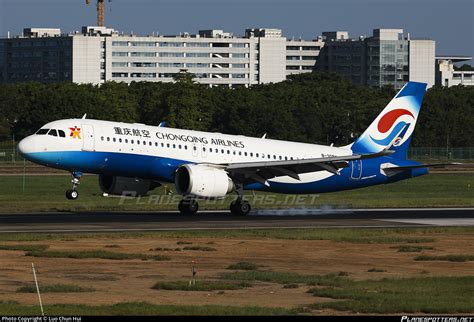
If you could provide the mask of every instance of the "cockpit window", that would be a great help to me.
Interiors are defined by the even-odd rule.
[[[58,136],[57,131],[55,129],[51,129],[48,133],[48,135],[54,136]]]
[[[44,135],[48,133],[49,129],[40,129],[35,133],[38,135]]]
[[[62,130],[58,130],[58,133],[60,137],[65,137],[65,132]]]

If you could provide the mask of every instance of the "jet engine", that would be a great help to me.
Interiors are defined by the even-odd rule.
[[[183,195],[189,195],[206,198],[221,198],[226,196],[226,195],[234,190],[234,184],[227,174],[224,170],[202,165],[186,164],[178,168],[176,172],[175,181],[176,190]]]
[[[153,180],[145,179],[141,179],[126,177],[103,175],[99,175],[99,185],[101,190],[105,193],[113,195],[123,195],[124,193],[129,196],[144,196],[148,191],[152,190],[161,184]]]

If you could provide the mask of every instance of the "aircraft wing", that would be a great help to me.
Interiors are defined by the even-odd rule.
[[[280,176],[288,176],[297,180],[300,180],[299,174],[321,171],[328,171],[334,174],[339,174],[339,169],[348,167],[350,161],[374,158],[386,155],[392,154],[394,151],[386,150],[382,150],[381,152],[369,154],[360,154],[343,156],[339,156],[323,158],[317,158],[294,160],[285,160],[273,161],[253,162],[235,163],[224,165],[224,169],[229,173],[229,175],[235,182],[245,184],[257,182],[268,186],[267,180]]]

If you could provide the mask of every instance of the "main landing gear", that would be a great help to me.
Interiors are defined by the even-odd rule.
[[[238,196],[236,200],[233,201],[230,205],[230,211],[232,215],[241,216],[248,215],[251,209],[249,202],[243,199],[243,186],[236,186],[236,191]],[[179,203],[178,208],[181,214],[186,215],[192,215],[196,214],[199,208],[198,203],[196,199],[190,196],[185,196]]]
[[[231,214],[238,216],[245,216],[250,212],[251,208],[250,204],[245,200],[242,200],[240,196],[237,199],[231,203],[230,208]]]
[[[72,174],[72,178],[73,177],[71,181],[72,183],[72,189],[67,190],[65,194],[67,199],[72,200],[74,200],[78,198],[78,194],[77,187],[80,183],[80,178],[82,175],[82,173],[78,172],[73,172]]]
[[[186,215],[192,215],[196,214],[199,208],[198,202],[195,199],[185,198],[179,202],[178,208],[181,214]]]
[[[235,190],[238,196],[236,200],[233,201],[230,205],[230,211],[232,215],[241,216],[247,216],[251,209],[249,202],[243,199],[243,185],[239,184],[240,185],[236,185],[236,189]]]

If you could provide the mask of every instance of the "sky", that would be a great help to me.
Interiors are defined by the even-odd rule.
[[[413,38],[429,38],[436,41],[436,54],[474,56],[474,0],[154,0],[112,0],[106,3],[105,21],[107,26],[128,34],[145,35],[155,33],[174,35],[184,32],[195,34],[201,29],[221,29],[242,37],[246,28],[255,27],[280,28],[286,38],[314,39],[324,31],[347,30],[351,37],[370,36],[374,28],[401,28]],[[0,37],[6,37],[8,30],[11,35],[20,35],[24,27],[42,27],[59,28],[65,33],[81,29],[81,25],[96,25],[96,0],[91,0],[91,5],[86,5],[84,0],[0,0]]]

